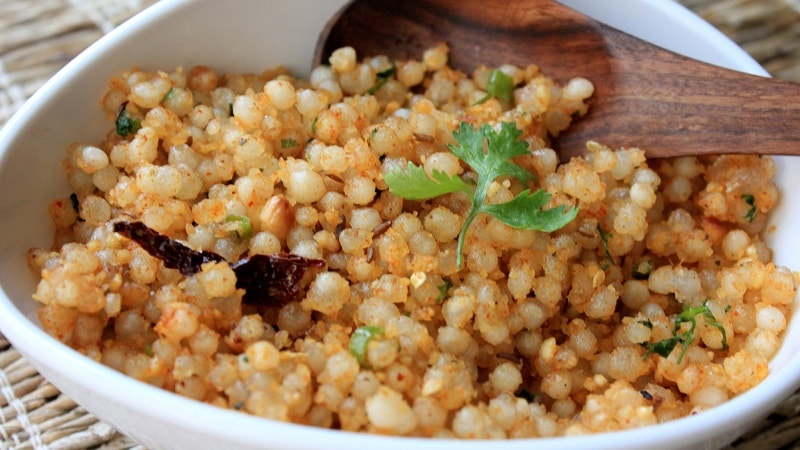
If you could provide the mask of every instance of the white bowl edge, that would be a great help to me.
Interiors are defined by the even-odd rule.
[[[151,448],[227,448],[283,448],[304,449],[337,447],[353,449],[398,448],[410,446],[437,449],[485,448],[486,443],[416,439],[392,439],[317,429],[268,421],[198,403],[127,378],[74,352],[65,351],[63,359],[48,362],[38,358],[39,352],[66,350],[64,346],[30,323],[36,319],[31,308],[19,310],[11,300],[29,297],[33,276],[25,273],[25,255],[13,254],[20,246],[18,239],[25,240],[26,245],[46,245],[47,216],[44,202],[24,207],[41,211],[30,216],[4,218],[0,229],[17,233],[14,241],[0,242],[0,273],[7,271],[28,282],[13,286],[3,283],[0,299],[0,328],[16,348],[43,374],[68,395],[80,400],[89,409]],[[126,42],[132,33],[161,33],[149,19],[158,18],[162,27],[170,20],[193,20],[193,10],[211,5],[213,0],[164,0],[103,38],[52,78],[0,131],[0,167],[4,167],[9,158],[20,158],[19,152],[10,155],[7,149],[40,132],[69,140],[98,140],[104,123],[101,112],[79,117],[64,117],[63,123],[51,124],[44,130],[30,130],[28,122],[41,115],[54,114],[53,110],[65,96],[75,95],[74,89],[89,95],[101,93],[107,77],[125,68],[113,65],[114,49]],[[568,442],[576,448],[636,448],[645,441],[675,448],[696,446],[698,437],[717,427],[728,432],[705,444],[710,448],[724,444],[746,428],[747,423],[733,413],[751,407],[753,399],[768,397],[776,402],[791,393],[800,383],[800,357],[795,343],[783,349],[772,365],[776,371],[769,386],[763,384],[730,401],[730,408],[712,410],[703,414],[705,421],[683,419],[659,426],[659,434],[669,437],[652,436],[652,428],[574,438]],[[664,22],[677,19],[697,21],[708,47],[693,42],[692,51],[727,55],[713,62],[753,73],[766,73],[749,56],[696,16],[686,14],[679,5],[655,0],[616,0],[633,6],[628,7],[615,3],[615,8],[628,12],[643,8],[663,14]],[[166,54],[145,46],[126,56],[152,67],[173,67],[177,62],[168,60]],[[614,23],[625,18],[604,17],[598,12],[598,17],[621,29],[658,42],[664,39],[656,27],[632,30],[630,22]],[[512,448],[564,448],[566,441],[560,438],[505,442],[502,446]],[[237,70],[255,70],[252,62],[236,59],[237,52],[231,52],[229,60],[215,65]],[[77,79],[98,67],[98,60],[105,60],[104,74],[93,76],[102,80],[99,87]],[[798,171],[798,160],[779,158],[779,178]],[[774,242],[797,242],[791,231],[779,227],[769,238]],[[49,170],[57,169],[67,142],[47,144],[57,149],[58,161],[40,161]],[[18,201],[7,194],[0,201],[0,213],[20,208]],[[36,198],[53,198],[66,192],[55,185],[41,189]],[[567,4],[586,11],[598,3],[591,0],[563,0]],[[201,63],[201,48],[185,53],[182,64]],[[316,10],[318,26],[342,1],[325,3],[326,15]],[[797,213],[779,207],[773,220],[777,222]],[[0,188],[8,186],[6,176],[24,177],[0,168]],[[324,3],[306,0],[292,4],[294,8],[313,8]],[[800,342],[800,326],[783,338],[788,342]],[[297,71],[308,70],[298,58],[290,64]],[[257,0],[238,0],[242,4],[257,10]],[[99,126],[81,128],[77,124],[94,119]],[[194,416],[176,417],[172,411],[192,411]],[[755,418],[770,412],[762,408],[751,412]],[[121,400],[120,405],[107,405],[109,398]],[[82,386],[74,381],[87,378],[93,381]],[[42,223],[30,223],[30,217],[42,217]],[[247,434],[234,434],[243,424]],[[119,392],[136,392],[135,396],[120,396]],[[176,433],[175,427],[186,429],[189,433]],[[149,51],[161,57],[148,59]],[[66,135],[72,129],[81,130],[73,135]],[[234,2],[225,2],[224,12]],[[304,436],[303,442],[297,442],[297,436]]]

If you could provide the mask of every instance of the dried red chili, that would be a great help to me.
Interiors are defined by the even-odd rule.
[[[297,299],[310,282],[309,269],[323,269],[327,263],[323,260],[311,259],[292,254],[272,254],[268,255],[254,255],[240,260],[233,264],[232,267],[237,277],[237,287],[245,289],[243,300],[247,304],[264,306],[281,305]]]
[[[244,289],[243,301],[248,304],[259,306],[279,306],[297,299],[307,286],[310,280],[310,269],[323,269],[327,263],[323,260],[311,259],[291,254],[274,254],[272,255],[254,255],[230,264],[237,278],[236,288]],[[115,222],[113,230],[127,237],[135,242],[151,255],[163,261],[165,267],[176,269],[186,276],[199,272],[203,263],[211,262],[225,262],[224,258],[216,253],[205,251],[196,251],[167,236],[161,234],[140,222]]]
[[[202,264],[209,262],[221,262],[225,259],[216,253],[205,251],[196,251],[167,236],[161,234],[140,222],[116,222],[113,227],[115,232],[122,234],[138,244],[151,255],[163,261],[165,267],[179,270],[184,275],[190,275],[200,271]]]

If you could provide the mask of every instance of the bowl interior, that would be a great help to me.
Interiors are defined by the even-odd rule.
[[[0,329],[40,372],[84,406],[151,448],[265,448],[367,448],[415,445],[421,448],[476,448],[485,444],[460,442],[392,439],[327,431],[270,422],[190,401],[126,378],[75,353],[45,334],[39,327],[31,294],[36,280],[27,267],[26,252],[31,246],[49,247],[52,231],[46,207],[51,200],[69,193],[60,165],[69,142],[98,142],[107,128],[107,120],[97,105],[109,78],[124,69],[135,66],[152,69],[203,64],[225,71],[258,71],[280,64],[299,74],[307,73],[318,31],[345,0],[296,0],[292,2],[259,0],[165,0],[120,27],[81,55],[47,83],[0,132],[0,232],[5,237],[0,243]],[[570,440],[542,440],[535,443],[543,448],[583,447],[588,448],[637,448],[641,442],[652,442],[661,447],[692,447],[703,441],[714,446],[729,442],[800,384],[800,319],[792,319],[768,382],[701,416],[664,424],[658,433],[642,430]],[[766,74],[752,59],[713,28],[678,5],[660,0],[616,0],[612,9],[590,0],[563,0],[567,4],[650,41],[697,58],[750,73]],[[800,171],[800,160],[778,157],[777,181],[783,194],[781,205],[774,211],[771,230],[766,237],[774,249],[776,263],[800,269],[799,237],[793,230],[800,226],[800,191],[792,174]],[[502,444],[514,448],[531,448],[531,441]],[[172,412],[192,411],[191,416]]]

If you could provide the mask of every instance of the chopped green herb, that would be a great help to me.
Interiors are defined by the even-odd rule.
[[[445,300],[446,296],[450,289],[453,285],[452,281],[448,278],[443,278],[443,284],[438,287],[439,293],[436,300],[436,304],[440,304]]]
[[[598,223],[597,228],[601,241],[604,251],[604,255],[608,262],[612,265],[616,265],[615,261],[609,250],[608,245],[608,239],[612,236],[612,232],[605,232]]]
[[[367,94],[374,95],[378,91],[395,75],[397,70],[394,62],[390,68],[380,72],[376,73],[376,84],[371,88],[367,91]]]
[[[750,206],[749,211],[745,214],[744,218],[748,219],[749,222],[751,222],[755,219],[757,212],[757,208],[755,204],[755,197],[750,194],[744,194],[740,197],[745,201],[745,203]]]
[[[648,319],[645,320],[641,320],[638,322],[642,324],[646,327],[650,329],[654,328],[652,322]]]
[[[312,122],[311,127],[311,134],[314,135],[316,134],[316,129],[318,121],[319,116],[316,116]]]
[[[234,104],[230,103],[228,105],[229,116],[233,117],[234,116],[234,112],[233,105]]]
[[[240,401],[234,403],[233,407],[237,410],[240,410],[244,408],[244,402]]]
[[[175,92],[174,88],[170,88],[170,90],[166,93],[162,99],[162,103],[167,101],[174,97],[175,93]]]
[[[532,192],[528,188],[508,202],[500,204],[485,204],[489,186],[498,177],[511,176],[526,184],[533,176],[510,159],[528,153],[528,144],[518,139],[522,132],[512,122],[502,122],[497,132],[487,123],[477,130],[467,123],[461,123],[460,128],[452,134],[458,144],[450,145],[452,153],[471,166],[478,176],[477,184],[473,185],[454,175],[450,176],[435,169],[429,178],[423,168],[410,162],[405,169],[397,169],[386,174],[385,180],[392,194],[410,200],[423,200],[455,192],[464,192],[471,197],[471,209],[464,221],[458,237],[457,252],[457,267],[463,267],[463,248],[468,227],[479,213],[487,213],[513,228],[551,232],[562,228],[577,216],[578,208],[568,209],[562,205],[545,210],[541,209],[551,200],[551,195],[542,189]]]
[[[241,359],[243,363],[249,364],[249,357],[246,355],[241,355]]]
[[[676,363],[680,364],[688,348],[693,342],[695,338],[696,320],[697,316],[701,315],[705,318],[705,323],[718,329],[722,335],[722,341],[723,349],[728,348],[726,333],[723,325],[716,320],[707,305],[707,300],[703,305],[696,307],[686,306],[684,310],[674,318],[673,337],[668,338],[655,343],[646,343],[644,347],[648,349],[644,356],[645,358],[654,353],[667,358],[679,343],[682,347]],[[689,323],[689,329],[681,331],[686,323]]]
[[[248,217],[239,215],[228,215],[225,222],[229,225],[228,229],[233,237],[241,239],[248,239],[253,236],[253,230],[251,221]]]
[[[154,355],[151,345],[147,344],[144,347],[144,351],[145,355],[149,357],[153,357]]]
[[[649,259],[637,263],[633,266],[632,271],[632,275],[634,279],[640,280],[644,280],[648,279],[654,268],[653,261]]]
[[[281,139],[280,144],[282,149],[290,148],[298,146],[298,142],[294,139],[292,138],[284,138],[286,139]]]
[[[513,78],[503,72],[499,69],[494,69],[490,74],[487,81],[486,90],[487,94],[475,104],[481,104],[492,98],[502,99],[508,101],[512,100],[514,86]]]
[[[118,110],[115,120],[115,127],[117,135],[124,137],[139,130],[141,127],[141,120],[136,118],[132,118],[128,115],[126,107],[128,102],[126,101],[121,104]]]
[[[644,346],[648,350],[644,357],[654,353],[665,358],[669,356],[678,343],[684,343],[684,346],[678,359],[678,363],[680,363],[683,357],[684,352],[683,351],[688,344],[684,341],[685,337],[682,333],[655,343],[648,343]]]
[[[362,367],[367,367],[366,356],[367,346],[369,341],[384,334],[384,330],[382,327],[372,326],[361,326],[356,329],[351,336],[348,347],[349,351],[357,360]]]

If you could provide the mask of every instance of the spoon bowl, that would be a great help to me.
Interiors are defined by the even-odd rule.
[[[554,138],[553,144],[564,160],[584,153],[586,141],[593,140],[615,147],[641,147],[652,158],[731,153],[800,155],[800,84],[741,73],[688,58],[644,41],[595,20],[552,0],[421,0],[413,2],[399,2],[391,0],[354,0],[341,9],[328,23],[319,38],[314,57],[315,64],[326,62],[332,51],[343,46],[351,46],[362,56],[385,54],[397,59],[418,58],[426,48],[445,41],[450,48],[449,65],[469,73],[479,65],[496,66],[507,63],[523,66],[536,63],[545,74],[561,82],[579,75],[588,79],[596,86],[588,115],[573,121],[571,128]]]

